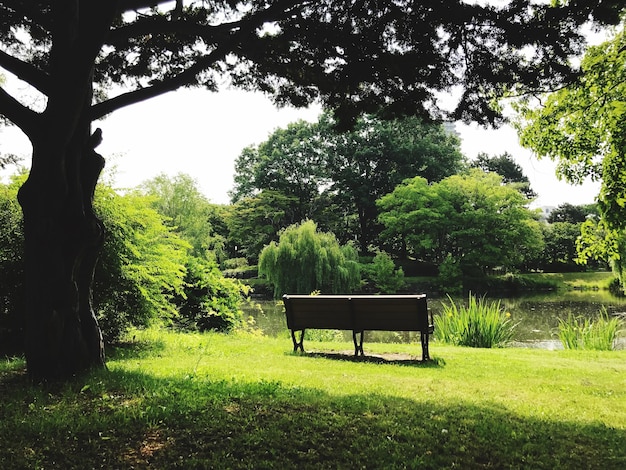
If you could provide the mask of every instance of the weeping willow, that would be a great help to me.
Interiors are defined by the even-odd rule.
[[[323,293],[350,293],[359,286],[361,278],[357,251],[351,244],[340,246],[334,234],[318,231],[315,222],[310,220],[287,227],[280,236],[278,243],[272,242],[264,248],[259,257],[259,273],[265,276],[274,287],[274,295],[277,299],[284,293],[294,293],[307,294],[317,290]]]

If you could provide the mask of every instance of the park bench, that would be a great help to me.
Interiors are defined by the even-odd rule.
[[[428,346],[429,336],[434,330],[433,316],[428,313],[425,293],[418,295],[284,295],[283,300],[285,307],[287,325],[290,330],[294,346],[294,352],[299,350],[304,352],[303,342],[306,329],[331,329],[352,331],[355,350],[355,356],[363,355],[363,339],[365,331],[417,331],[421,332],[422,360],[430,359]],[[300,340],[295,336],[299,330]]]

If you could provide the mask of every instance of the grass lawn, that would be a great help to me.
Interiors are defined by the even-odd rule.
[[[514,349],[474,349],[431,344],[432,362],[424,363],[410,359],[382,360],[356,360],[337,354],[293,354],[290,339],[260,337],[247,334],[182,334],[152,331],[138,332],[132,341],[111,351],[107,371],[97,371],[66,385],[29,386],[20,359],[0,361],[0,468],[93,468],[356,469],[435,468],[620,469],[626,468],[626,351],[603,352]],[[392,353],[407,357],[420,351],[419,345],[365,343],[366,354]],[[307,342],[310,351],[349,351],[352,344]]]

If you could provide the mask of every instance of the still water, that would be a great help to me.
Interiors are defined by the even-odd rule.
[[[566,319],[568,315],[594,319],[604,307],[609,314],[618,314],[626,312],[626,299],[614,297],[607,291],[577,291],[537,293],[513,297],[489,297],[490,301],[499,301],[502,308],[511,314],[512,323],[518,324],[514,330],[513,345],[521,347],[537,347],[551,349],[556,349],[561,347],[555,333],[557,329],[559,319]],[[269,336],[287,336],[287,328],[282,301],[253,301],[244,308],[245,314],[254,317],[256,326]],[[419,341],[419,333],[405,332],[366,332],[366,341],[379,342],[410,342]],[[429,310],[436,315],[442,312],[444,303],[449,304],[448,298],[429,298],[428,303]],[[351,332],[344,332],[346,341],[351,341]],[[456,302],[468,299],[456,298]]]

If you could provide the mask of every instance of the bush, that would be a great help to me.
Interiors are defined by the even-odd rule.
[[[394,262],[390,256],[384,252],[378,252],[373,259],[372,263],[363,265],[364,276],[373,282],[376,288],[383,293],[396,293],[405,286],[404,273],[401,267],[396,269]]]
[[[606,309],[603,307],[597,319],[592,321],[588,318],[583,319],[579,318],[575,318],[570,314],[566,320],[559,319],[558,332],[558,337],[565,349],[580,349],[609,351],[614,349],[616,340],[623,322],[619,317],[614,317],[610,318]]]
[[[442,314],[435,316],[435,338],[443,342],[456,345],[483,348],[501,347],[507,344],[511,339],[515,325],[511,323],[510,314],[502,309],[499,301],[487,302],[484,297],[478,299],[470,293],[467,307],[463,305],[458,306],[448,295],[450,305],[444,304]]]
[[[439,271],[438,280],[440,288],[444,291],[456,293],[461,291],[463,286],[463,273],[460,264],[450,255],[448,255],[439,267]]]
[[[211,330],[225,332],[242,325],[242,313],[240,309],[241,296],[248,294],[249,288],[234,280],[223,277],[216,264],[200,258],[190,257],[187,263],[186,268],[184,295],[178,296],[177,301],[179,315],[175,317],[174,324],[185,329],[204,331]]]

